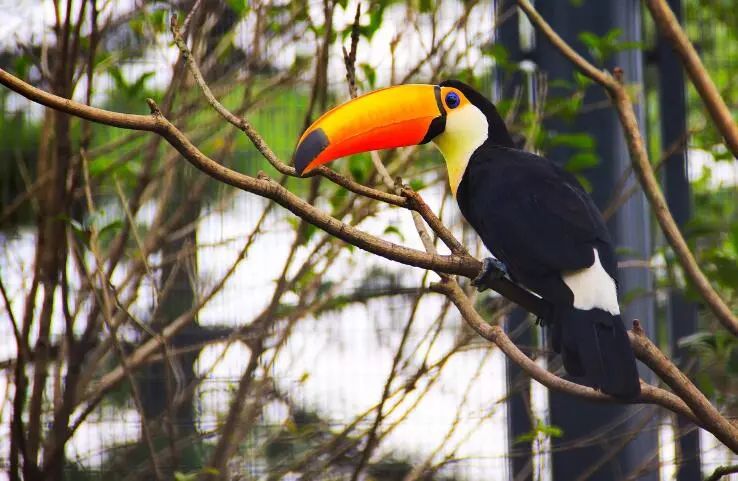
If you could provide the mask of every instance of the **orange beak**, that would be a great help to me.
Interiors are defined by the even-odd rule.
[[[300,139],[294,157],[294,163],[298,174],[303,175],[319,166],[341,157],[363,152],[421,144],[429,141],[442,132],[445,126],[445,110],[441,101],[440,87],[432,85],[410,84],[386,88],[369,93],[349,101],[325,113],[306,130]]]

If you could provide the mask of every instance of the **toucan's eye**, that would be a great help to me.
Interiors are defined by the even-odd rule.
[[[458,107],[460,103],[460,99],[458,94],[454,92],[450,92],[445,96],[446,105],[451,109]]]

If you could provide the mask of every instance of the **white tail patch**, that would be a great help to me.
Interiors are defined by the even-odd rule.
[[[620,314],[616,285],[614,279],[606,272],[601,263],[597,249],[593,247],[594,255],[594,263],[590,267],[574,271],[570,271],[562,274],[562,279],[572,292],[574,296],[574,307],[583,310],[598,308],[606,311],[614,315]]]

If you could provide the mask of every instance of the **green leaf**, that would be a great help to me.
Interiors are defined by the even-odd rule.
[[[552,425],[541,425],[540,432],[546,436],[552,438],[561,438],[563,435],[563,431],[560,427]]]
[[[411,189],[415,191],[419,191],[425,188],[426,184],[420,179],[412,179],[409,184]]]
[[[695,375],[698,387],[708,398],[714,398],[716,393],[715,385],[709,374],[703,371],[699,371]]]
[[[227,0],[228,5],[234,12],[239,17],[243,17],[246,12],[247,14],[248,8],[248,0]]]
[[[154,76],[155,72],[152,71],[143,73],[129,88],[128,91],[130,96],[133,97],[138,96],[143,90],[145,86],[145,82],[150,78]]]
[[[419,12],[422,13],[426,13],[431,12],[433,4],[432,4],[431,0],[420,0],[419,5]]]
[[[599,163],[599,157],[592,151],[586,151],[577,153],[570,157],[565,166],[566,170],[573,172],[577,172],[597,166]]]
[[[602,39],[597,35],[593,33],[588,31],[583,31],[578,36],[579,40],[588,48],[597,48],[602,44]]]
[[[645,45],[641,42],[629,41],[620,41],[619,39],[623,33],[622,29],[618,28],[613,28],[600,37],[592,32],[583,32],[578,35],[581,42],[585,44],[593,58],[599,63],[603,63],[608,58],[615,53],[630,49],[641,48]]]
[[[734,375],[738,374],[738,349],[732,348],[730,351],[730,353],[726,367],[728,373]]]
[[[337,208],[338,206],[343,205],[343,203],[348,196],[348,190],[343,188],[338,188],[330,198],[329,202],[333,208]]]
[[[370,9],[370,19],[369,24],[363,30],[363,34],[370,40],[382,24],[383,17],[386,6],[386,2],[380,2],[379,4],[371,8]]]
[[[179,471],[175,471],[174,476],[175,481],[193,481],[197,480],[200,476],[204,474],[214,476],[220,475],[220,471],[218,469],[211,467],[203,467],[202,469],[195,471],[184,473]]]
[[[548,82],[549,89],[559,89],[557,88],[566,89],[570,89],[574,88],[574,84],[570,81],[565,79],[553,79]]]
[[[576,70],[573,74],[574,79],[576,83],[579,88],[585,88],[593,83],[593,80],[587,76]]]
[[[733,253],[738,257],[738,223],[735,223],[731,226],[729,236],[731,245]]]
[[[303,234],[304,236],[302,241],[306,243],[310,241],[310,240],[319,229],[314,225],[310,223],[306,222],[303,225]]]
[[[384,233],[385,235],[392,234],[396,235],[400,240],[404,242],[405,238],[401,231],[395,226],[393,225],[389,225],[385,228]]]
[[[120,67],[117,65],[113,65],[108,69],[108,73],[112,78],[115,84],[116,90],[127,91],[128,85],[125,79],[122,74]]]
[[[25,55],[21,55],[16,58],[14,62],[14,70],[16,76],[22,79],[27,79],[28,72],[31,65],[31,62],[29,57]]]
[[[376,72],[374,68],[370,65],[365,63],[360,63],[359,66],[362,70],[364,76],[372,89],[375,88],[376,80]]]
[[[168,27],[167,25],[166,18],[167,11],[164,9],[159,9],[154,11],[150,14],[148,19],[154,30],[158,33],[162,33],[166,31]]]
[[[593,186],[591,182],[584,176],[580,174],[576,173],[575,176],[582,186],[586,192],[591,193],[593,190]]]
[[[543,421],[539,419],[536,424],[536,425],[531,431],[522,434],[515,438],[514,444],[533,441],[541,435],[548,438],[559,438],[563,436],[563,431],[560,427],[553,425],[546,425]]]
[[[681,338],[678,340],[677,345],[682,348],[693,348],[699,345],[708,345],[715,346],[715,338],[714,334],[706,331],[702,331]]]
[[[507,68],[509,65],[509,53],[505,46],[499,43],[495,43],[485,49],[484,53],[488,55],[495,60],[498,65],[503,68]]]
[[[373,165],[370,158],[366,153],[361,155],[357,155],[350,157],[348,164],[349,164],[349,169],[354,179],[359,182],[364,182],[368,177],[373,168]]]
[[[198,472],[188,473],[184,473],[177,471],[175,471],[174,475],[174,479],[177,481],[194,481],[196,480],[198,476]]]
[[[594,149],[596,145],[594,139],[591,135],[584,133],[574,133],[570,134],[558,134],[551,138],[550,141],[552,146],[566,146],[581,149]]]

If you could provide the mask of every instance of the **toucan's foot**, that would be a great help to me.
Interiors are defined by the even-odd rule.
[[[476,278],[471,281],[472,285],[476,287],[479,292],[481,292],[489,288],[488,283],[490,281],[500,279],[506,276],[509,276],[509,272],[507,266],[501,261],[491,257],[483,259],[483,267],[480,273]]]

